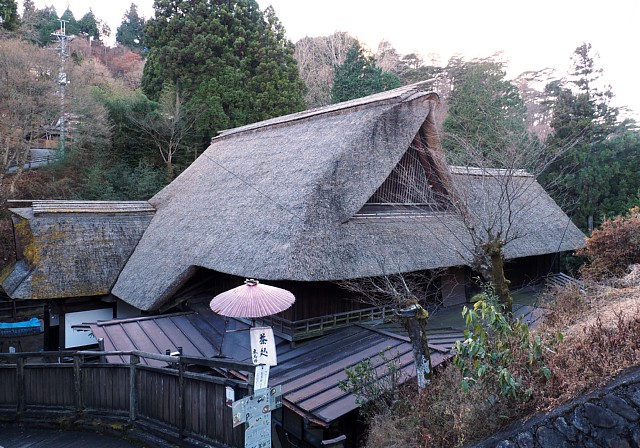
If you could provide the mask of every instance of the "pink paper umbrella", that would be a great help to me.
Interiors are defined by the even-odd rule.
[[[294,303],[295,299],[294,295],[290,292],[286,290],[268,285],[260,284],[257,280],[251,279],[246,279],[244,285],[239,286],[230,290],[217,295],[210,301],[210,307],[215,313],[229,317],[254,318],[276,314],[287,309]]]

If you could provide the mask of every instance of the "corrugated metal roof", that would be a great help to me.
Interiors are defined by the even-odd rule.
[[[399,324],[353,325],[317,338],[297,343],[295,347],[281,339],[277,339],[278,365],[271,367],[269,385],[282,385],[283,401],[289,408],[321,425],[327,425],[358,407],[354,396],[340,389],[338,381],[346,379],[345,370],[367,359],[381,372],[386,368],[383,357],[397,361],[404,381],[415,376],[412,348],[408,338]],[[200,357],[226,356],[238,361],[250,362],[250,344],[248,331],[249,325],[216,314],[207,309],[206,305],[196,304],[197,311],[168,315],[116,320],[89,324],[96,338],[104,338],[105,350],[138,350],[164,354],[167,349],[174,351],[181,346],[185,355]],[[429,332],[432,363],[434,367],[451,357],[450,349],[456,341],[463,338],[462,330],[438,329]],[[162,362],[150,360],[140,360],[150,365],[164,366]],[[117,363],[124,361],[119,357],[110,357],[109,362]]]
[[[226,356],[239,360],[249,360],[250,354],[248,331],[228,332],[230,330],[246,330],[249,326],[233,319],[227,319],[210,312],[204,316],[196,311],[176,314],[106,321],[89,324],[96,338],[103,338],[105,351],[118,351],[139,350],[154,353],[164,354],[166,350],[175,351],[181,346],[184,355],[198,357],[209,357]],[[165,363],[153,360],[141,359],[141,363],[164,367]],[[122,357],[110,357],[109,362],[123,362]]]
[[[373,366],[382,372],[385,368],[385,358],[396,362],[401,371],[402,378],[406,380],[415,376],[415,369],[411,345],[407,336],[386,331],[391,327],[356,325],[341,330],[326,336],[301,343],[293,349],[288,346],[278,347],[278,365],[271,368],[270,385],[282,385],[283,400],[293,409],[305,416],[311,416],[327,425],[358,407],[352,394],[342,391],[339,386],[339,381],[346,379],[346,369],[370,358]],[[432,363],[434,367],[451,357],[450,350],[455,341],[463,338],[462,332],[454,330],[440,330],[429,335]]]

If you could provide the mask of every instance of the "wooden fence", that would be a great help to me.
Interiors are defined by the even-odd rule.
[[[272,327],[277,334],[286,340],[291,341],[297,341],[321,335],[328,331],[349,326],[354,323],[358,323],[376,320],[384,320],[389,318],[393,315],[392,311],[384,307],[369,308],[323,316],[294,321],[291,321],[275,315],[255,319],[258,324]],[[250,324],[250,319],[240,319]]]
[[[249,364],[193,357],[160,355],[136,351],[128,352],[56,352],[0,354],[0,414],[4,420],[19,421],[28,417],[40,418],[44,415],[49,417],[94,415],[106,420],[128,421],[131,427],[153,432],[158,436],[177,443],[181,440],[190,439],[216,446],[244,447],[244,432],[242,427],[232,428],[232,410],[226,404],[226,387],[232,387],[238,399],[252,392],[249,383],[206,373],[195,373],[188,370],[225,371],[242,371],[253,375],[254,367]],[[97,363],[106,356],[128,359],[128,363]],[[157,366],[144,365],[140,359],[152,360]]]

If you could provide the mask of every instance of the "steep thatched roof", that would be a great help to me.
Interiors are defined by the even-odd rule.
[[[442,163],[433,117],[438,97],[410,86],[362,99],[283,117],[224,132],[212,141],[211,146],[184,172],[150,201],[158,211],[111,292],[133,305],[144,310],[157,308],[188,278],[197,266],[231,274],[269,280],[323,281],[372,276],[395,272],[406,272],[465,264],[471,242],[458,215],[433,204],[407,212],[376,214],[363,213],[363,208],[394,170],[408,150],[418,142],[426,149],[420,163],[429,163],[442,179],[430,178],[428,187],[450,176]],[[545,203],[558,220],[550,220],[555,227],[541,234],[533,248],[518,247],[509,254],[513,257],[558,251],[568,219],[545,194]],[[576,248],[575,239],[563,248]],[[552,235],[554,240],[542,241]]]
[[[108,294],[118,275],[152,218],[154,209],[146,202],[34,201],[12,209],[18,259],[2,276],[2,286],[9,296],[15,299],[42,299],[100,295]]]

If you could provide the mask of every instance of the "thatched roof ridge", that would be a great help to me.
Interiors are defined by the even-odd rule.
[[[223,137],[241,132],[255,130],[263,127],[289,123],[319,115],[326,115],[332,113],[340,113],[347,110],[361,107],[365,107],[373,103],[379,104],[409,100],[414,96],[424,94],[420,87],[434,80],[427,80],[421,82],[360,98],[307,110],[270,119],[231,129],[220,131],[218,138]],[[437,95],[432,92],[431,95]]]
[[[525,170],[521,169],[509,169],[489,168],[485,168],[466,166],[452,166],[449,166],[450,172],[455,175],[478,176],[486,177],[491,176],[495,176],[528,177],[533,178],[533,175]]]
[[[33,201],[29,203],[21,203],[22,208],[11,208],[18,259],[1,280],[3,289],[14,299],[43,299],[101,295],[108,294],[118,275],[153,217],[154,209],[146,202]]]
[[[511,259],[574,250],[584,245],[584,235],[573,223],[531,174],[523,170],[483,169],[469,169],[451,169],[458,195],[470,211],[471,219],[476,221],[475,226],[480,235],[486,237],[489,229],[493,232],[500,231],[507,243],[504,249],[506,258]]]
[[[147,212],[152,213],[156,210],[146,201],[80,201],[58,200],[34,200],[31,207],[35,215],[47,213],[132,213]]]

